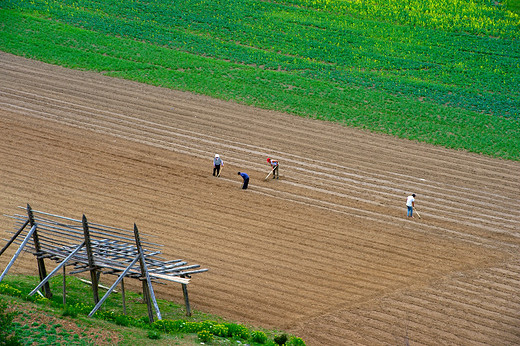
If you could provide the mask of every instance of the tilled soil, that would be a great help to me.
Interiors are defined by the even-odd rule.
[[[164,244],[163,256],[172,259],[181,258],[211,270],[194,275],[188,287],[192,308],[216,314],[238,322],[282,330],[300,336],[310,345],[369,345],[404,344],[509,345],[520,344],[520,164],[399,139],[338,125],[235,104],[197,95],[112,78],[90,72],[74,71],[6,54],[0,52],[0,212],[9,215],[24,212],[17,207],[29,203],[33,209],[79,219],[84,213],[90,221],[131,230],[134,222],[152,242]],[[183,303],[180,284],[157,285],[158,296]],[[35,260],[31,254],[24,254],[11,272],[36,274]],[[422,217],[406,218],[405,199],[411,192],[417,193],[416,206]],[[266,157],[280,159],[280,179],[263,180],[269,171]],[[218,152],[225,162],[221,177],[212,177],[212,158]],[[250,188],[242,191],[238,170],[251,176]],[[13,219],[0,217],[1,231],[13,231]],[[0,260],[3,269],[14,252],[12,248]],[[101,277],[108,286],[116,277]]]

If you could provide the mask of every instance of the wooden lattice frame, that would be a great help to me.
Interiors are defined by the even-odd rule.
[[[90,223],[83,214],[82,221],[33,210],[28,203],[27,207],[19,207],[26,210],[28,216],[18,215],[9,216],[17,221],[18,229],[0,252],[0,257],[12,243],[19,245],[18,249],[0,277],[1,282],[23,249],[31,252],[36,256],[40,282],[30,294],[34,294],[42,288],[46,297],[52,296],[48,282],[62,267],[65,276],[65,265],[73,265],[75,269],[68,274],[73,274],[89,271],[90,275],[95,306],[88,316],[92,316],[99,308],[117,285],[121,283],[124,310],[124,277],[141,280],[143,288],[143,296],[147,304],[150,323],[154,321],[152,304],[160,321],[161,315],[155,297],[152,282],[165,281],[181,283],[185,301],[187,316],[191,315],[187,287],[192,274],[204,272],[209,269],[201,269],[199,264],[189,265],[181,259],[166,260],[159,256],[161,245],[141,240],[137,226],[134,224],[133,232],[113,227]],[[100,300],[98,291],[100,273],[118,275],[117,279]],[[49,259],[58,263],[55,269],[47,275],[44,259]],[[25,232],[23,241],[17,238]],[[132,268],[139,262],[139,269]],[[64,287],[64,305],[65,303],[65,285]]]

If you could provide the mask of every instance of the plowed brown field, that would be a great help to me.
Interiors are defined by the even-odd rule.
[[[0,213],[7,214],[24,213],[16,207],[30,204],[34,209],[75,218],[85,214],[91,222],[131,229],[135,221],[142,233],[155,236],[149,240],[164,244],[164,258],[181,258],[211,270],[194,276],[189,286],[192,308],[258,327],[278,328],[302,337],[310,345],[406,345],[520,345],[520,164],[388,137],[342,126],[239,105],[202,96],[115,79],[89,72],[74,71],[0,53]],[[159,296],[183,303],[180,285],[157,286]],[[11,272],[36,274],[34,257],[26,253]],[[407,219],[405,204],[407,194],[417,193],[416,205],[423,218]],[[280,179],[263,181],[269,169],[265,159],[269,156],[280,160]],[[226,163],[221,178],[212,177],[212,157],[218,152]],[[242,191],[238,170],[251,175],[250,189]],[[2,215],[0,222],[2,232],[13,230],[13,220]],[[11,255],[0,258],[2,270]]]

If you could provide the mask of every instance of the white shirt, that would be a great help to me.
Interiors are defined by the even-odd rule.
[[[407,197],[407,199],[406,206],[410,207],[414,206],[412,205],[414,201],[414,197],[410,195],[410,196]]]

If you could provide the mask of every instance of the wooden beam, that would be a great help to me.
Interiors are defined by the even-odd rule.
[[[92,285],[92,282],[84,279],[79,279],[80,281],[85,283],[89,285]],[[107,290],[109,289],[109,287],[99,284],[98,285],[99,287],[104,289]],[[119,293],[115,290],[113,290],[114,293]]]
[[[191,316],[191,311],[188,294],[187,286],[186,284],[182,284],[183,297],[184,297],[186,309],[186,314],[187,316]]]
[[[151,282],[150,276],[147,269],[145,258],[141,244],[138,229],[134,222],[134,233],[136,244],[136,246],[140,256],[140,262],[141,272],[142,276],[146,278],[146,282],[143,280],[143,294],[146,294],[149,315],[151,324],[153,321],[153,315],[151,312],[150,300],[152,301],[155,308],[158,319],[160,320],[162,319],[161,315],[155,296]]]
[[[30,222],[28,218],[25,222],[19,229],[12,237],[2,249],[1,251],[0,249],[0,257],[6,250],[14,241]]]
[[[156,278],[163,279],[168,281],[175,282],[183,284],[188,284],[190,280],[191,279],[185,278],[172,276],[155,273],[150,273],[150,276]]]
[[[75,250],[70,253],[52,272],[41,281],[39,285],[29,293],[29,296],[31,296],[39,290],[43,285],[48,284],[48,282],[53,275],[58,272],[61,268],[65,266],[68,260],[85,245],[85,241],[83,243],[77,246]]]
[[[28,242],[31,237],[37,226],[33,225],[26,236],[13,256],[13,257],[4,270],[0,277],[0,282],[2,281],[9,270],[21,252]]]
[[[123,279],[121,281],[121,288],[122,298],[123,310],[123,314],[126,315],[126,298],[124,282],[124,276]]]
[[[40,280],[44,280],[47,275],[44,259],[42,258],[37,258],[38,269],[39,273]],[[33,233],[33,237],[34,247],[36,252],[40,252],[40,244],[36,227]],[[32,211],[32,210],[29,204],[27,204],[28,217],[31,227],[36,225]],[[51,299],[52,297],[52,293],[50,287],[48,283],[44,284],[44,293],[46,298]]]
[[[96,272],[95,263],[92,251],[91,242],[88,224],[87,219],[83,213],[82,221],[86,250],[88,258],[88,262],[90,270],[90,274],[92,283],[92,288],[93,292],[94,302],[96,304],[99,302],[98,283],[97,273]]]
[[[91,317],[100,307],[119,283],[123,280],[125,276],[136,263],[140,258],[140,257],[138,254],[130,264],[123,272],[114,283],[106,293],[89,314],[88,316]]]
[[[64,264],[63,269],[63,305],[65,308],[66,304],[66,267]]]

